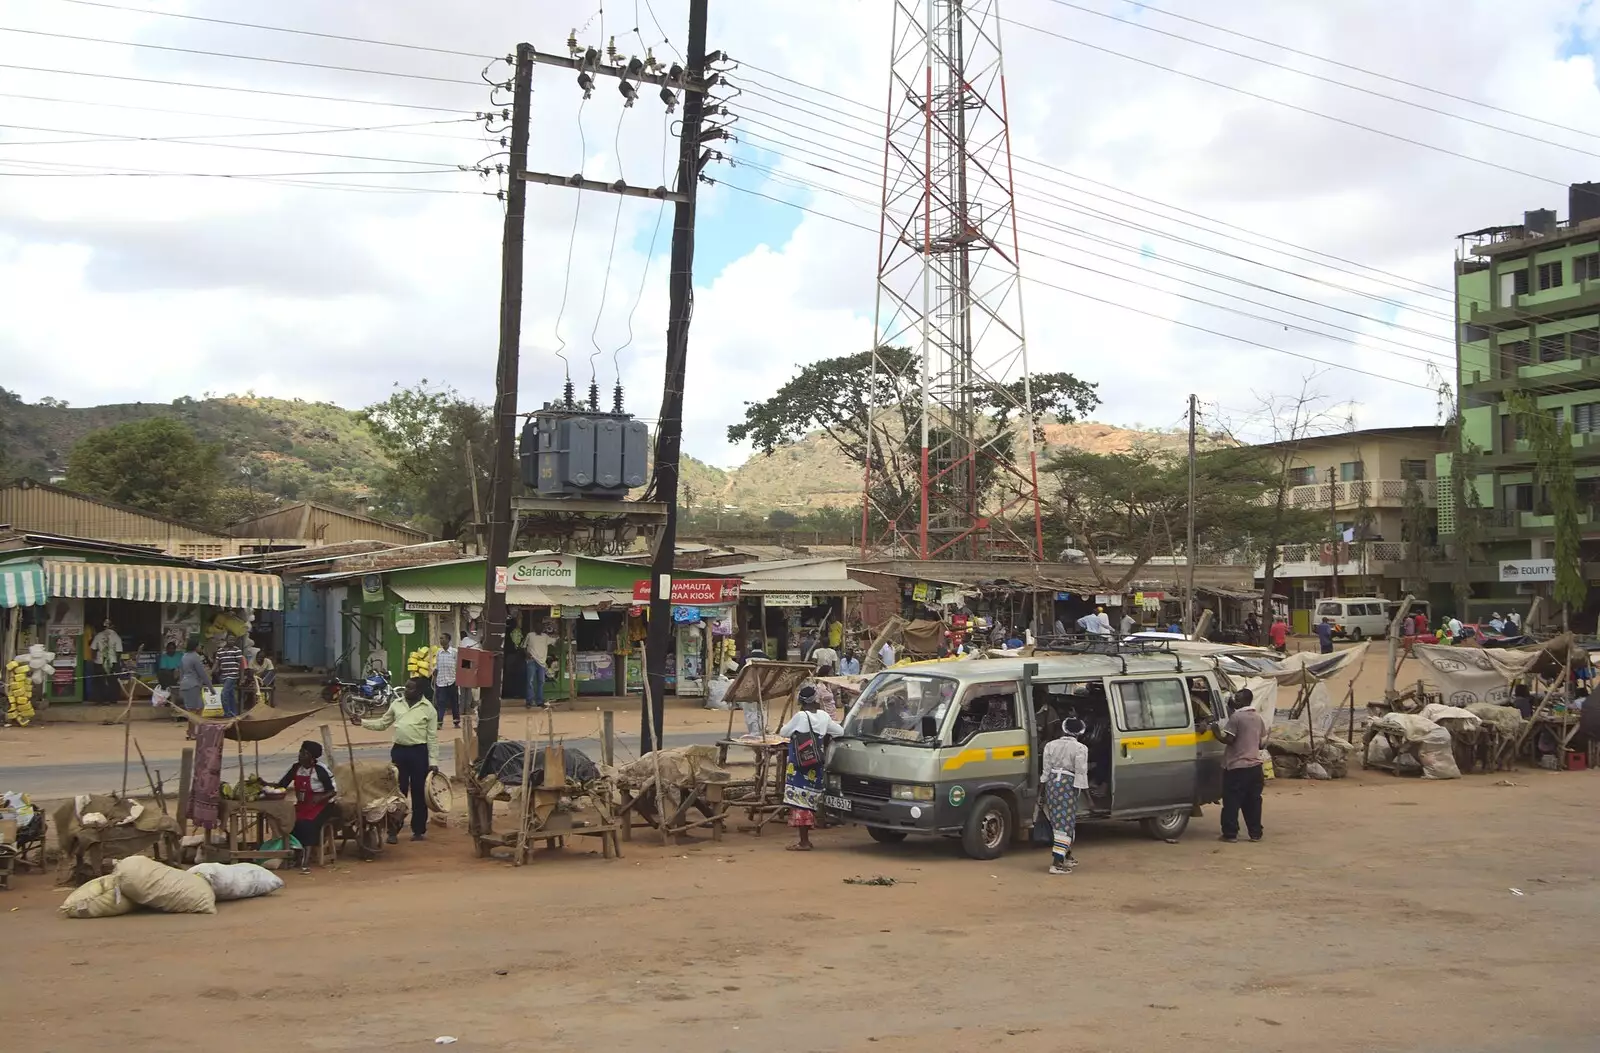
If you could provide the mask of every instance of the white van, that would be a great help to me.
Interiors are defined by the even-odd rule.
[[[1381,597],[1355,597],[1351,598],[1329,598],[1317,602],[1312,620],[1312,629],[1326,617],[1333,622],[1335,637],[1358,641],[1368,638],[1381,638],[1387,633],[1390,620],[1388,610],[1391,602]]]

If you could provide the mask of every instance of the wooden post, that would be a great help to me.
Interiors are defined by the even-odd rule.
[[[602,760],[607,767],[614,766],[614,711],[609,709],[602,712]]]
[[[124,740],[124,760],[122,778],[121,797],[126,799],[129,766],[130,761],[131,725],[131,712],[132,702],[130,698],[122,716],[125,731]]]
[[[333,763],[332,756],[334,749],[330,725],[326,724],[322,724],[319,728],[319,734],[324,750],[324,755],[327,759],[330,765]]]
[[[142,750],[135,741],[134,746],[138,753],[152,793],[163,814],[167,814],[167,809],[163,793],[152,774]]]
[[[659,738],[663,741],[657,741],[653,752],[655,781],[656,809],[662,843],[665,846],[669,844],[668,819],[666,806],[667,800],[661,766],[661,752],[664,747],[664,734]],[[650,684],[647,677],[645,687],[647,705],[653,706],[650,689]]]
[[[1389,628],[1388,635],[1388,657],[1384,701],[1392,703],[1396,693],[1395,685],[1398,668],[1397,656],[1401,627],[1409,614],[1414,598],[1409,592],[1404,598]]]
[[[524,755],[521,787],[522,797],[519,813],[519,820],[514,860],[514,865],[521,866],[526,862],[527,846],[527,828],[531,806],[532,791],[531,784],[531,758],[532,748],[531,715],[526,715],[525,720]]]
[[[180,827],[180,837],[187,828],[188,816],[187,809],[194,762],[194,747],[187,747],[182,750],[178,791],[178,819]]]

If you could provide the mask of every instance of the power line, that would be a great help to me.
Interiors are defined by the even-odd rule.
[[[1138,230],[1245,263],[1399,308],[1424,314],[1448,321],[1448,316],[1393,299],[1242,256],[1214,246],[1188,240],[1159,229],[1148,227],[1092,209],[1080,208],[1050,194],[1041,198],[1029,193],[1018,193],[1019,198],[1052,202],[1055,206],[1105,222]],[[1166,257],[1155,256],[1175,265],[1289,298],[1295,299],[1395,328],[1402,329],[1433,339],[1449,340],[1437,334],[1359,312],[1326,304],[1235,276]],[[1112,241],[1078,228],[1055,222],[1038,213],[1029,217],[1035,222],[1064,233],[1099,241],[1119,248],[1145,253],[1145,249]],[[747,119],[744,136],[794,148],[793,143],[749,130],[749,126],[765,128],[763,123]],[[866,159],[839,151],[843,156],[859,162],[851,167],[875,178],[877,174],[867,167]],[[763,145],[762,149],[781,157],[787,156],[780,150]],[[829,171],[824,165],[789,157],[793,160]],[[820,144],[800,136],[792,137],[820,149]],[[836,172],[842,178],[860,178]],[[1076,250],[1077,246],[1063,246]]]
[[[1564,187],[1569,186],[1567,181],[1528,172],[1441,146],[1292,103],[1288,101],[1122,52],[1041,27],[996,14],[995,18],[1018,28],[1062,40],[1082,47],[1143,65],[1288,109],[1388,138],[1527,178]]]
[[[456,163],[435,161],[305,150],[283,147],[262,146],[247,144],[208,142],[132,136],[115,133],[103,133],[77,129],[65,129],[23,125],[0,124],[0,128],[94,136],[101,141],[149,142],[215,148],[222,148],[331,158],[336,159],[408,164],[455,169],[459,167]],[[1,145],[39,145],[22,143]]]
[[[1419,289],[1403,288],[1409,294],[1420,293],[1447,303],[1453,302],[1450,290],[1415,279],[1351,260],[1347,258],[1243,228],[1220,219],[1199,213],[1118,187],[1043,161],[1014,154],[1013,161],[1019,164],[1025,164],[1115,192],[1171,211],[1205,220],[1217,226],[1252,236],[1242,237],[1218,231],[1206,226],[1171,217],[1122,201],[1066,184],[1042,175],[1021,173],[1030,179],[1037,179],[1047,184],[1087,196],[1101,199],[1125,208],[1148,213],[1161,219],[1213,233],[1225,238],[1312,263],[1380,284],[1393,285],[1397,282],[1404,282]],[[835,108],[762,84],[769,89],[792,99],[803,101],[827,111],[831,115],[864,124],[864,119]],[[781,106],[795,108],[825,121],[832,118],[765,95],[760,91],[750,87],[748,81],[739,81],[741,90]],[[1354,267],[1359,269],[1354,271],[1271,247],[1263,242],[1285,246]],[[864,128],[856,127],[852,129],[875,137],[876,143],[862,143],[846,139],[853,144],[876,150],[882,141],[882,128]],[[800,127],[824,134],[838,135],[836,130],[830,132],[814,128],[789,118],[778,118],[774,115],[767,115],[777,119],[788,120]],[[1375,274],[1382,275],[1384,280],[1367,276],[1359,271],[1370,271]],[[865,104],[846,100],[864,109],[870,108]],[[813,88],[822,94],[833,95],[824,89]],[[782,78],[798,85],[805,86],[802,82]],[[749,109],[754,113],[762,115],[763,111]],[[742,114],[748,108],[741,108]]]
[[[141,42],[120,40],[6,26],[0,26],[0,32],[5,32],[93,43],[123,46],[167,52],[233,59],[343,72],[481,87],[481,82],[399,71],[381,70],[280,58],[248,55]]]
[[[1308,361],[1321,365],[1432,392],[1432,386],[1417,383],[1339,363],[1323,360],[1301,353],[1287,350],[1253,340],[1164,316],[1123,303],[1099,297],[1024,274],[1023,279],[1032,283],[1123,310],[1149,317],[1155,320]],[[879,233],[876,228],[861,224],[723,180],[717,180],[718,184],[743,193],[797,209],[819,217],[854,227],[875,235]]]
[[[109,3],[98,0],[56,0],[56,2],[71,3],[84,6],[135,13],[142,15],[164,17],[243,28],[358,43],[474,59],[494,59],[502,57],[471,52],[300,29],[239,21]]]
[[[138,112],[289,125],[307,128],[335,130],[339,131],[348,130],[345,126],[279,118],[155,107],[97,100],[79,99],[5,92],[0,92],[0,98],[6,98],[49,103],[130,110]],[[374,126],[364,130],[420,137],[479,142],[484,140],[479,136],[465,136],[401,131],[397,129],[438,124],[458,123],[458,119],[445,119],[405,125]],[[460,123],[476,122],[478,117],[459,118]]]
[[[221,85],[114,74],[91,71],[38,67],[0,62],[0,68],[31,72],[109,79],[129,82],[243,93],[315,101],[344,103],[459,114],[471,114],[477,111],[459,107],[448,107],[367,99],[288,92],[231,85]]]
[[[1258,37],[1164,9],[1145,0],[1140,5],[1143,10],[1154,12],[1164,16],[1198,25],[1208,29],[1278,49],[1355,72],[1525,120],[1563,131],[1595,138],[1597,134],[1568,126],[1426,85],[1411,81]]]
[[[137,136],[118,133],[84,132],[61,130],[62,134],[81,134],[93,138],[20,141],[0,141],[0,148],[27,146],[68,145],[104,142],[108,140],[208,145],[204,140],[237,138],[332,134],[339,133],[368,133],[444,124],[475,123],[474,117],[390,125],[368,126],[334,126],[322,125],[303,130],[262,131],[178,136]],[[0,124],[0,128],[28,129],[32,126]],[[451,137],[467,141],[479,141],[473,137]],[[54,131],[58,129],[35,128],[31,130]]]
[[[1202,41],[1109,13],[1100,11],[1066,0],[1049,0],[1059,6],[1126,25],[1229,55],[1241,58],[1322,82],[1475,125],[1480,127],[1593,157],[1600,157],[1598,153],[1499,125],[1480,120],[1437,107],[1297,68],[1284,63]],[[1579,131],[1577,134],[1593,135]]]

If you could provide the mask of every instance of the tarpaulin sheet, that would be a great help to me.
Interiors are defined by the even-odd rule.
[[[1413,654],[1429,669],[1428,678],[1450,706],[1465,707],[1475,703],[1501,704],[1509,699],[1511,682],[1526,674],[1540,657],[1541,651],[1504,650],[1433,644],[1414,645]]]

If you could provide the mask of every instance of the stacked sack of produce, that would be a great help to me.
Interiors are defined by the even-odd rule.
[[[89,881],[72,892],[58,910],[64,917],[74,919],[112,917],[127,914],[139,907],[169,913],[216,914],[216,902],[264,896],[283,887],[282,880],[261,866],[251,863],[222,864],[204,863],[183,871],[142,855],[119,860],[112,873]]]
[[[7,663],[5,673],[5,687],[7,702],[5,717],[5,723],[26,726],[35,714],[32,702],[33,683],[28,665],[21,660],[14,660]]]

